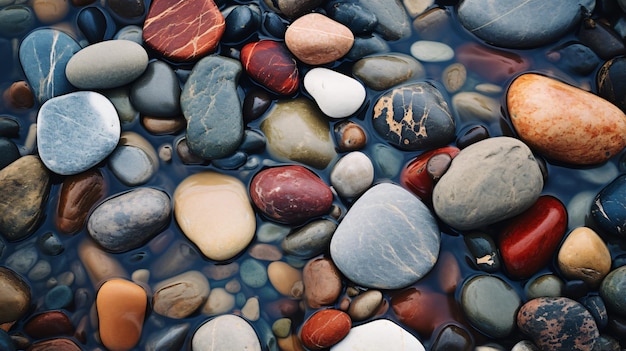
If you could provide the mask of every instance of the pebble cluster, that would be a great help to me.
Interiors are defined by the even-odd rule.
[[[96,1],[92,0],[0,0],[0,63],[0,157],[0,349],[9,351],[148,350],[261,350],[280,351],[331,350],[621,351],[626,347],[626,175],[626,99],[626,0],[458,0],[281,0],[247,1],[209,0]]]

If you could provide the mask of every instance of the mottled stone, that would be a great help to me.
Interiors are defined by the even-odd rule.
[[[116,253],[123,252],[137,248],[144,244],[160,232],[170,222],[171,214],[170,198],[165,192],[151,188],[137,188],[127,192],[116,195],[106,200],[96,207],[89,217],[87,227],[89,234],[96,242],[107,250]]]
[[[592,316],[579,302],[563,297],[547,297],[530,300],[522,306],[517,315],[517,324],[521,331],[530,337],[541,351],[555,350],[592,351],[599,334],[596,324]]]
[[[424,351],[425,349],[419,340],[400,326],[387,319],[379,319],[352,328],[346,337],[341,341],[329,350],[334,351],[371,350],[408,351]]]
[[[52,29],[39,29],[32,32],[22,40],[19,50],[19,59],[27,79],[39,103],[43,103],[53,97],[62,95],[71,92],[75,90],[66,77],[65,73],[67,64],[71,57],[81,49],[80,45],[68,35],[58,30]]]
[[[235,315],[230,314],[222,315],[210,320],[203,324],[196,330],[191,338],[191,351],[213,351],[229,349],[238,350],[261,351],[261,346],[257,334],[250,324],[244,319]]]
[[[55,219],[55,225],[58,230],[66,234],[73,234],[80,230],[85,224],[86,219],[92,208],[96,203],[103,199],[106,193],[106,184],[102,174],[99,170],[95,169],[65,178],[59,190],[59,197]]]
[[[351,328],[351,320],[348,314],[342,311],[334,309],[325,309],[317,311],[313,314],[304,322],[300,331],[300,338],[304,346],[312,350],[319,350],[328,348],[336,344],[348,334]]]
[[[507,106],[514,127],[520,136],[530,147],[551,159],[577,165],[588,165],[601,163],[618,154],[626,145],[626,115],[614,105],[594,94],[545,76],[530,73],[519,76],[510,84],[507,94]]]
[[[208,159],[213,159],[225,157],[233,153],[241,143],[243,136],[243,122],[242,109],[237,90],[237,83],[242,68],[240,63],[233,59],[217,56],[210,56],[202,59],[194,67],[183,88],[181,96],[181,105],[182,111],[187,121],[187,144],[192,152],[198,156]],[[194,3],[190,1],[184,4]]]
[[[260,128],[267,138],[267,148],[270,154],[275,158],[282,161],[291,161],[300,162],[318,169],[324,169],[336,156],[333,141],[330,136],[330,127],[327,119],[310,100],[303,98],[278,102],[267,112],[267,116],[261,123]]]
[[[225,19],[213,0],[192,0],[188,1],[168,0],[157,0],[152,2],[143,26],[143,40],[148,46],[167,58],[176,61],[192,61],[214,52],[225,29]]]
[[[287,47],[298,59],[307,64],[314,65],[319,65],[332,62],[346,55],[352,46],[354,41],[354,36],[350,29],[343,25],[319,13],[310,13],[295,20],[287,29],[285,36],[285,43]]]
[[[466,282],[462,287],[460,299],[461,306],[467,318],[472,325],[481,332],[493,338],[504,338],[510,335],[514,329],[518,310],[521,305],[521,299],[513,287],[503,280],[495,276],[480,275],[473,278]]]
[[[0,171],[0,232],[5,239],[12,241],[23,239],[32,233],[38,226],[43,218],[46,204],[50,189],[50,176],[39,158],[31,155],[27,155],[20,158]]]
[[[519,0],[502,3],[491,1],[486,2],[474,0],[461,2],[458,8],[458,17],[461,24],[469,31],[490,44],[510,48],[530,48],[546,44],[556,40],[562,36],[582,19],[583,13],[580,7],[584,7],[587,11],[592,12],[595,6],[595,0],[581,0],[573,3],[569,0],[560,0],[547,3],[537,0],[524,1]]]
[[[45,102],[39,110],[37,128],[37,144],[40,157],[47,168],[56,173],[63,175],[71,175],[80,173],[96,165],[106,158],[116,147],[120,137],[121,126],[116,110],[110,101],[105,97],[95,92],[87,91],[82,91],[59,96]]]
[[[135,283],[122,279],[113,279],[106,282],[99,288],[96,298],[96,307],[98,315],[99,333],[102,344],[109,350],[114,350],[125,351],[133,349],[139,341],[141,337],[147,304],[147,295],[144,289]]]
[[[68,61],[65,72],[67,78],[71,84],[80,89],[105,89],[119,87],[132,82],[144,72],[148,64],[148,56],[144,48],[140,45],[134,42],[126,40],[109,40],[93,44],[82,49],[78,52]]]
[[[208,298],[210,289],[209,282],[205,276],[199,271],[189,271],[160,282],[154,286],[154,293],[152,297],[152,308],[154,312],[170,318],[179,319],[188,317],[205,304]]]
[[[423,78],[425,75],[425,70],[422,64],[410,56],[399,53],[389,53],[387,54],[382,54],[366,57],[359,60],[355,63],[352,69],[353,74],[362,81],[369,87],[376,90],[385,90],[399,84],[410,80]]]
[[[557,260],[559,268],[563,275],[569,280],[579,279],[584,281],[593,287],[597,287],[609,272],[611,268],[611,256],[608,247],[602,238],[594,231],[590,228],[586,227],[578,227],[573,230],[568,235],[561,245],[558,253]]]
[[[626,237],[626,202],[624,202],[624,197],[626,193],[626,175],[620,175],[602,189],[595,197],[591,206],[591,217],[600,228],[604,232],[617,237]]]
[[[543,186],[543,175],[532,153],[525,144],[516,139],[508,137],[495,137],[475,143],[465,148],[454,158],[450,167],[435,186],[433,192],[433,204],[435,212],[444,222],[460,230],[474,229],[518,215],[530,207],[538,198]]]
[[[317,258],[309,261],[303,269],[303,280],[305,291],[305,302],[311,308],[318,308],[325,306],[333,305],[337,300],[342,290],[342,278],[339,271],[331,259],[327,258]]]
[[[351,116],[358,111],[365,100],[366,96],[366,92],[364,86],[355,79],[335,71],[326,68],[318,67],[307,72],[303,80],[304,87],[313,98],[322,112],[328,116],[334,118],[342,118]]]
[[[31,293],[29,285],[14,271],[5,267],[0,267],[0,324],[16,321],[24,316],[30,307],[31,297]]]
[[[371,188],[357,200],[340,223],[331,241],[330,252],[334,262],[347,278],[358,284],[370,287],[385,289],[394,289],[404,287],[413,283],[429,272],[436,262],[439,253],[440,237],[438,226],[429,209],[416,197],[401,187],[388,183],[382,183]]]
[[[107,164],[114,175],[123,183],[128,186],[138,186],[146,183],[157,173],[159,165],[159,159],[155,149],[147,140],[137,133],[127,131],[122,133],[118,145],[108,158]]]
[[[167,63],[157,60],[149,63],[143,74],[134,81],[130,89],[130,97],[133,107],[143,114],[155,117],[174,117],[180,114],[180,98],[181,90],[179,81],[173,69]]]
[[[611,271],[603,280],[599,290],[600,291],[600,295],[603,299],[610,312],[614,312],[621,316],[626,317],[626,295],[623,293],[626,288],[626,266],[622,266]]]
[[[273,92],[283,95],[291,95],[298,91],[300,81],[298,68],[295,59],[282,43],[270,40],[263,40],[246,44],[241,50],[241,60],[243,67],[250,77]]]
[[[270,168],[261,171],[255,175],[250,184],[250,196],[255,205],[263,214],[272,219],[280,222],[294,224],[301,223],[309,219],[323,215],[329,212],[333,198],[332,193],[328,185],[314,173],[299,165],[289,165]]]
[[[174,193],[174,210],[176,220],[182,231],[200,250],[208,258],[214,260],[227,260],[239,254],[253,239],[256,227],[255,215],[249,200],[246,189],[240,181],[233,177],[212,172],[204,172],[189,176],[179,184]]]
[[[411,24],[410,19],[404,7],[400,1],[394,0],[379,0],[375,1],[365,0],[358,0],[357,3],[367,10],[375,14],[378,20],[378,23],[375,28],[375,32],[381,35],[385,40],[392,41],[403,39],[409,37],[411,34]]]
[[[452,116],[447,103],[439,90],[432,84],[425,82],[420,82],[395,88],[383,94],[373,105],[373,125],[375,130],[386,140],[391,144],[401,149],[413,151],[441,147],[455,139],[455,122]]]

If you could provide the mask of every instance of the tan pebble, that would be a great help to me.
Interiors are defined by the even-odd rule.
[[[284,338],[288,337],[291,333],[291,327],[292,323],[291,319],[287,318],[281,318],[277,320],[272,324],[272,330],[275,336],[279,338]]]
[[[128,274],[120,263],[110,254],[100,249],[92,240],[88,239],[83,241],[79,246],[78,251],[79,257],[85,268],[92,282],[93,286],[98,287],[103,281],[115,278],[127,278]]]
[[[242,315],[247,319],[251,321],[255,321],[259,319],[260,317],[260,307],[258,298],[254,297],[252,297],[248,299],[244,305],[241,310]]]
[[[292,334],[285,338],[277,338],[277,342],[280,350],[283,351],[305,351],[305,350],[296,334]]]
[[[277,247],[269,244],[260,243],[252,246],[248,251],[249,255],[257,260],[274,261],[278,261],[282,259],[282,254],[281,250]]]
[[[308,262],[303,269],[303,279],[305,290],[305,299],[308,306],[312,308],[319,308],[323,306],[331,305],[335,303],[339,297],[342,287],[342,282],[340,272],[334,264],[329,258],[317,258]]]
[[[344,56],[351,48],[354,42],[354,36],[350,29],[343,25],[319,13],[310,13],[295,20],[287,29],[285,36],[285,42],[288,48],[295,56],[306,64],[315,65],[319,65],[332,62]]]
[[[210,288],[209,283],[205,276],[199,271],[188,271],[158,283],[154,288],[155,292],[152,299],[153,303],[153,310],[160,315],[178,319],[188,317],[204,304],[209,296]]]
[[[149,281],[150,277],[150,271],[147,269],[139,269],[135,271],[134,271],[131,276],[131,280],[136,283],[143,286],[145,284]]]
[[[593,287],[597,287],[605,276],[609,273],[611,266],[611,256],[607,246],[597,233],[590,228],[586,227],[577,227],[566,238],[559,250],[557,258],[559,268],[566,278],[583,280]]]
[[[34,0],[33,5],[33,9],[37,18],[42,22],[48,24],[54,23],[60,21],[66,16],[69,11],[69,5],[68,0]]]
[[[412,18],[414,18],[419,15],[425,11],[434,4],[434,0],[403,0],[403,3],[409,14]]]
[[[293,286],[297,282],[302,280],[302,274],[300,270],[294,268],[288,264],[279,260],[274,262],[270,263],[267,270],[269,279],[273,287],[280,293],[287,296],[291,295]]]
[[[294,298],[298,299],[302,298],[304,291],[304,284],[302,280],[295,282],[290,292],[290,296]]]
[[[345,296],[340,300],[339,305],[339,309],[345,312],[349,311],[351,300],[349,297]]]
[[[211,279],[217,280],[221,280],[229,278],[237,274],[239,270],[239,265],[236,261],[231,263],[222,265],[215,265],[209,266],[203,269],[203,272]]]
[[[224,287],[227,292],[234,294],[238,293],[241,289],[241,285],[240,281],[236,279],[233,279],[226,283],[226,284]]]
[[[186,121],[184,117],[180,116],[176,118],[162,118],[147,116],[142,116],[141,123],[146,130],[150,133],[156,135],[160,135],[175,134],[183,130],[186,126]]]
[[[98,291],[96,299],[96,306],[98,313],[98,320],[100,337],[103,344],[106,348],[112,351],[123,351],[133,349],[140,339],[147,305],[147,296],[145,291],[139,285],[123,279],[113,279],[104,283]]]
[[[164,162],[171,162],[172,158],[173,152],[172,146],[168,144],[164,144],[164,145],[159,146],[158,151],[159,158]]]
[[[352,286],[348,286],[346,290],[346,294],[350,297],[355,297],[359,295],[360,293],[360,291],[356,288]]]
[[[383,301],[383,296],[381,292],[377,290],[369,290],[353,299],[350,305],[348,312],[353,321],[361,321],[366,319],[374,315],[378,310]]]
[[[209,316],[216,315],[220,315],[226,313],[230,311],[234,308],[235,304],[235,296],[229,293],[223,288],[215,288],[210,290],[209,296],[206,302],[202,308],[202,313]]]
[[[442,80],[447,91],[451,93],[458,92],[465,83],[467,77],[467,73],[466,69],[464,65],[459,63],[455,63],[450,65],[445,68],[442,74]]]

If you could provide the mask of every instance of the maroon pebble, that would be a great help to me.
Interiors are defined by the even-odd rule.
[[[35,339],[41,339],[62,336],[72,336],[75,328],[67,315],[60,311],[48,311],[37,315],[28,320],[23,329],[25,333]]]
[[[254,80],[270,90],[281,95],[291,95],[298,91],[300,81],[296,61],[292,55],[282,43],[269,40],[261,40],[261,41],[250,43],[244,46],[241,51],[241,61],[244,69]]]

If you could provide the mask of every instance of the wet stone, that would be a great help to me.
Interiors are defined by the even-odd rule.
[[[442,73],[442,81],[447,91],[451,93],[455,92],[461,89],[465,83],[467,78],[467,70],[463,64],[458,63],[454,63],[446,67]]]
[[[346,336],[350,332],[352,322],[348,314],[342,311],[334,309],[325,309],[316,312],[312,315],[304,322],[300,331],[300,338],[304,346],[312,350],[316,350],[325,349],[333,346]]]
[[[33,0],[33,9],[38,19],[43,23],[50,24],[58,22],[64,18],[67,14],[69,10],[69,5],[68,1],[42,0]]]
[[[42,253],[46,255],[55,256],[63,252],[64,248],[63,244],[58,235],[51,232],[47,232],[42,235],[38,238],[36,243],[38,248]]]
[[[621,316],[626,317],[626,298],[623,292],[626,287],[626,266],[622,266],[610,272],[604,279],[600,287],[600,295],[603,299],[610,312],[613,312]]]
[[[118,253],[128,251],[140,247],[160,232],[169,223],[171,216],[170,197],[163,191],[151,188],[137,188],[128,192],[117,195],[106,200],[96,207],[89,217],[87,227],[90,236],[100,245],[109,251]]]
[[[34,107],[34,94],[27,82],[23,81],[14,82],[4,93],[3,97],[6,103],[13,108],[20,109],[28,109]]]
[[[360,321],[365,320],[373,316],[377,312],[381,305],[384,301],[383,294],[378,290],[371,289],[357,296],[351,301],[348,313],[353,321]]]
[[[412,287],[393,294],[391,301],[391,307],[394,313],[402,324],[414,330],[422,335],[432,336],[436,328],[444,324],[461,321],[461,311],[459,305],[451,297],[439,292],[435,292],[427,288],[418,288]]]
[[[272,99],[269,93],[264,90],[260,89],[252,89],[245,97],[243,103],[242,111],[243,117],[245,122],[249,122],[255,120],[260,117],[265,113],[272,103]]]
[[[579,7],[583,7],[588,11],[593,11],[595,4],[595,0],[583,0],[577,1],[575,6],[568,0],[551,1],[548,5],[537,0],[529,1],[512,1],[505,4],[500,3],[471,0],[462,2],[458,8],[458,14],[460,22],[467,30],[487,42],[493,45],[510,48],[530,48],[549,43],[558,39],[582,19],[582,12]]]
[[[0,137],[11,138],[18,137],[20,128],[18,121],[8,116],[0,116]]]
[[[66,308],[72,303],[73,297],[73,291],[69,286],[65,285],[58,285],[53,288],[49,290],[46,294],[44,298],[44,305],[50,310]]]
[[[178,78],[172,68],[167,63],[157,60],[149,63],[146,69],[140,77],[134,81],[130,89],[130,98],[133,105],[140,113],[154,117],[173,117],[180,114],[180,97],[181,89],[179,83]]]
[[[291,233],[282,240],[281,245],[281,249],[287,254],[303,258],[310,258],[322,253],[326,249],[337,226],[335,222],[324,219],[311,222]]]
[[[301,271],[291,266],[287,263],[280,261],[274,261],[269,264],[267,270],[267,274],[270,282],[277,291],[283,295],[299,298],[301,296],[294,296],[293,291],[294,291],[294,287],[297,283],[302,281],[302,276]]]
[[[145,351],[172,351],[182,349],[186,337],[190,327],[190,323],[184,323],[171,326],[163,330],[159,330],[152,333],[148,338],[145,345]]]
[[[434,85],[424,82],[420,82],[399,87],[386,92],[373,104],[373,125],[375,130],[392,145],[404,150],[421,150],[443,146],[455,139],[455,123],[447,103],[441,93]]]
[[[501,106],[499,100],[476,92],[461,92],[454,95],[452,99],[452,105],[454,109],[463,121],[472,121],[492,123],[501,118]]]
[[[606,24],[601,21],[597,21],[591,18],[584,18],[581,22],[577,35],[577,36],[582,43],[592,49],[601,59],[606,60],[626,54],[626,48],[620,35],[614,30]]]
[[[0,317],[0,324],[17,321],[25,315],[30,305],[31,299],[31,293],[29,285],[14,271],[5,267],[0,267],[0,309],[3,313]]]
[[[275,0],[277,1],[272,1],[272,5],[268,4],[271,7],[277,6],[277,10],[285,15],[290,18],[295,18],[300,16],[312,10],[321,5],[325,1],[321,0]],[[268,3],[268,0],[264,2]]]
[[[590,74],[601,62],[597,55],[588,47],[579,43],[571,43],[558,48],[553,52],[558,54],[556,61],[559,66],[571,72],[582,75]],[[548,53],[548,58],[551,58],[551,53]]]
[[[584,281],[593,287],[597,287],[609,272],[611,268],[611,256],[608,248],[603,239],[594,231],[590,228],[586,227],[579,227],[571,231],[562,243],[558,252],[557,261],[560,270],[565,277],[572,280],[579,279]]]
[[[177,134],[182,131],[186,128],[186,120],[181,116],[176,117],[172,118],[162,118],[158,117],[142,116],[141,121],[142,126],[150,133],[156,135],[168,135]]]
[[[464,65],[470,70],[486,78],[490,81],[496,83],[501,83],[517,74],[529,69],[531,64],[531,60],[514,53],[491,48],[475,43],[466,43],[456,48],[456,56],[458,61]]]
[[[119,40],[126,40],[133,41],[139,44],[143,44],[142,32],[142,28],[136,25],[127,25],[118,30],[115,34],[114,39]]]
[[[318,67],[307,72],[303,80],[304,87],[313,98],[322,112],[326,115],[332,118],[341,118],[348,117],[357,112],[365,100],[366,96],[366,91],[362,84],[355,79],[335,71],[326,68]]]
[[[205,304],[208,298],[210,289],[208,280],[200,271],[189,271],[160,282],[154,286],[154,293],[152,297],[152,308],[154,312],[170,318],[179,319],[188,317]]]
[[[367,141],[367,136],[365,130],[357,123],[347,120],[349,121],[343,121],[336,124],[333,130],[338,151],[343,152],[354,151],[362,149],[365,145]]]
[[[367,10],[375,14],[378,20],[378,23],[375,28],[375,32],[381,35],[386,40],[393,41],[406,38],[411,35],[411,24],[410,19],[404,7],[399,1],[391,0],[374,1],[364,0],[358,0],[357,3]]]
[[[24,326],[24,331],[30,336],[35,339],[41,339],[59,336],[72,336],[75,328],[67,315],[61,311],[48,311],[31,317]]]
[[[431,347],[431,351],[468,351],[473,350],[473,342],[471,334],[464,328],[458,325],[452,324],[448,324],[443,327],[434,338],[433,343]]]
[[[604,330],[608,324],[608,319],[609,319],[606,307],[604,301],[601,296],[595,295],[590,296],[586,296],[578,301],[590,312],[594,319],[599,330]]]
[[[85,224],[87,216],[90,212],[92,207],[106,195],[106,186],[104,178],[102,174],[99,170],[94,169],[65,178],[60,188],[57,208],[55,220],[55,225],[58,230],[65,234],[73,234],[82,229]]]
[[[517,315],[517,325],[523,333],[529,336],[542,351],[552,350],[556,349],[561,350],[592,351],[599,334],[595,321],[589,312],[579,303],[571,299],[560,297],[553,298],[547,297],[534,299],[529,301],[521,307]]]
[[[353,198],[363,193],[372,185],[374,178],[374,167],[371,161],[367,155],[359,151],[355,151],[347,154],[338,161],[333,168],[330,175],[330,182],[340,196],[348,198]]]
[[[0,169],[4,168],[15,161],[21,157],[20,153],[17,147],[14,142],[9,139],[4,138],[0,137]]]
[[[506,137],[497,137],[484,140],[471,145],[461,151],[454,159],[450,167],[435,186],[433,193],[433,203],[435,212],[444,222],[460,230],[475,229],[519,214],[531,206],[538,198],[543,186],[543,177],[535,159],[526,145],[517,139]],[[500,178],[491,177],[491,174],[501,174]],[[475,204],[481,204],[477,209]]]
[[[136,121],[139,114],[137,110],[132,106],[130,99],[128,86],[125,86],[117,88],[109,89],[102,91],[102,94],[107,97],[114,106],[118,114],[122,126],[127,126],[131,125]]]
[[[225,19],[225,30],[221,40],[224,42],[239,42],[249,37],[257,30],[260,25],[261,19],[261,12],[257,5],[241,5],[236,7],[229,12]]]
[[[14,5],[0,9],[0,35],[7,37],[19,37],[31,30],[35,23],[35,17],[30,7],[19,5]]]
[[[74,91],[75,89],[70,83],[65,74],[67,64],[74,54],[78,52],[81,48],[79,44],[67,34],[58,30],[50,29],[39,29],[32,32],[21,41],[19,52],[19,59],[27,79],[39,103],[43,103],[53,97],[58,96]]]
[[[215,51],[225,29],[225,19],[213,0],[194,0],[182,2],[175,0],[158,0],[152,2],[143,26],[143,37],[145,44],[167,58],[176,61],[193,61]]]
[[[298,59],[307,64],[314,65],[319,65],[332,62],[342,57],[348,53],[354,42],[354,36],[350,29],[343,25],[319,13],[310,13],[295,20],[287,29],[285,36],[285,42],[288,48]]]
[[[605,62],[600,68],[596,77],[596,81],[598,88],[597,94],[601,97],[609,101],[619,107],[622,111],[626,111],[626,98],[624,98],[624,93],[626,90],[625,78],[626,58],[622,57],[617,57]]]
[[[355,61],[369,55],[384,53],[390,51],[390,48],[387,42],[379,36],[375,34],[368,36],[358,36],[354,38],[354,42],[352,47],[345,57],[350,60]]]
[[[150,180],[158,171],[159,161],[156,151],[152,145],[144,138],[138,134],[133,132],[123,132],[118,145],[108,158],[108,165],[113,174],[123,183],[128,186],[136,186],[144,184]]]
[[[64,338],[55,338],[51,339],[42,341],[38,341],[32,344],[28,349],[30,351],[47,351],[51,350],[68,351],[80,351],[82,350],[73,340]]]
[[[533,299],[539,297],[558,297],[563,296],[565,285],[563,281],[557,276],[553,274],[545,274],[533,278],[527,282],[524,288],[524,291],[527,299]]]
[[[366,57],[359,60],[355,63],[352,69],[354,76],[360,79],[369,87],[376,90],[384,90],[413,79],[419,79],[425,77],[425,70],[422,64],[411,56],[399,53],[390,53],[386,54],[382,54]]]
[[[261,351],[261,346],[257,334],[250,324],[244,319],[235,315],[230,314],[222,315],[210,320],[203,324],[196,330],[191,338],[191,351],[213,351],[229,349],[240,350]]]
[[[330,251],[333,261],[346,277],[356,283],[364,286],[385,289],[394,289],[407,286],[423,277],[435,265],[439,252],[440,240],[438,226],[428,208],[416,197],[399,186],[387,183],[383,183],[372,187],[355,202],[339,225],[331,241]],[[393,257],[386,257],[386,252],[394,252]],[[402,213],[397,212],[397,208],[405,209]]]
[[[108,6],[113,12],[121,17],[129,19],[138,17],[144,14],[146,9],[144,1],[128,0],[108,0],[107,3]]]
[[[181,96],[181,105],[182,111],[187,121],[187,143],[191,151],[198,156],[207,159],[221,158],[232,154],[239,146],[243,137],[243,121],[242,110],[237,89],[237,83],[242,68],[239,62],[229,58],[217,56],[210,56],[202,59],[194,67],[183,88]]]
[[[376,14],[366,9],[357,3],[343,2],[332,2],[327,7],[328,15],[336,21],[345,25],[355,34],[362,34],[371,33],[375,28],[378,23],[378,20]]]
[[[273,92],[283,95],[292,95],[299,89],[300,81],[296,60],[282,43],[270,40],[263,40],[247,44],[241,49],[241,61],[244,69],[253,79]]]
[[[10,241],[20,240],[28,236],[36,229],[44,215],[44,211],[50,188],[49,174],[38,157],[28,155],[20,158],[0,171],[0,232],[4,238]]]
[[[626,175],[621,175],[606,186],[596,195],[591,208],[591,216],[593,220],[600,228],[604,232],[617,237],[626,237],[626,228],[624,224],[626,220],[626,202],[624,202],[624,196],[626,193]]]
[[[330,351],[346,351],[362,349],[405,351],[424,351],[425,349],[419,340],[400,326],[387,319],[379,319],[352,328],[346,337],[337,344],[331,347]]]
[[[501,260],[495,243],[493,239],[490,235],[479,232],[475,232],[464,236],[464,240],[466,245],[473,256],[473,264],[478,268],[486,272],[493,273],[499,271],[501,267]]]
[[[86,91],[81,91],[53,98],[47,101],[39,110],[37,128],[37,142],[39,154],[46,167],[56,173],[63,175],[71,175],[80,173],[96,165],[106,158],[116,147],[120,137],[120,124],[116,110],[109,100],[96,92]]]
[[[309,261],[303,269],[304,296],[306,304],[312,308],[319,308],[323,306],[333,305],[337,301],[342,290],[342,283],[341,274],[331,259],[327,258],[316,258]]]
[[[451,47],[444,43],[433,41],[425,40],[421,40],[413,43],[410,48],[411,55],[423,62],[443,62],[448,61],[454,58],[454,51]]]
[[[107,19],[105,13],[100,9],[96,7],[86,7],[80,11],[77,17],[77,26],[90,43],[95,43],[103,40],[107,29]]]

